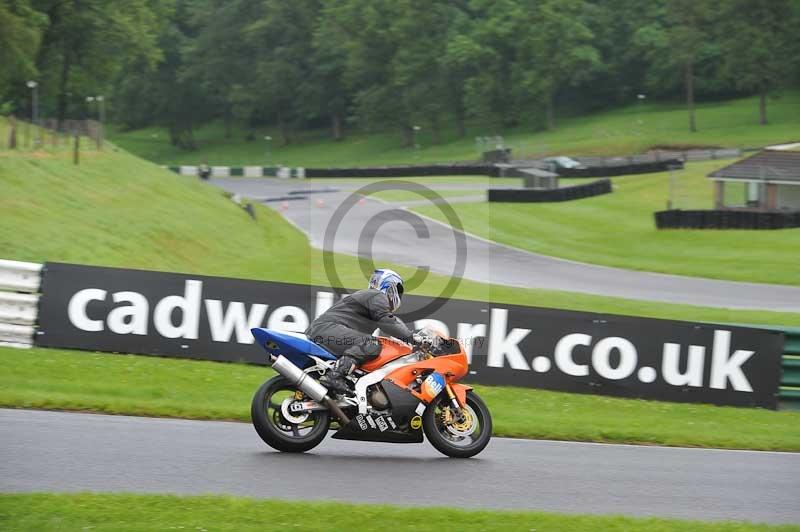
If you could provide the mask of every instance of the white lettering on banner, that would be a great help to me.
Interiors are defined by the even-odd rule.
[[[316,298],[315,313],[315,319],[317,318],[326,311],[333,305],[334,301],[334,294],[330,292],[317,292]]]
[[[590,335],[579,333],[574,333],[565,336],[558,341],[555,348],[554,356],[557,367],[563,372],[572,376],[585,376],[589,375],[589,370],[588,365],[575,364],[572,354],[574,348],[579,345],[590,346],[592,338]]]
[[[126,302],[131,304],[112,309],[108,316],[107,321],[108,326],[111,331],[117,334],[126,334],[147,335],[149,304],[146,298],[138,292],[126,291],[113,293],[112,298],[115,303]]]
[[[599,375],[610,380],[618,380],[623,379],[629,376],[636,370],[638,355],[636,349],[632,343],[626,339],[619,337],[607,337],[596,344],[592,352],[592,366]],[[620,361],[616,368],[612,368],[610,364],[610,355],[613,350],[619,351]]]
[[[422,319],[414,321],[414,328],[417,329],[428,328],[440,334],[446,338],[450,338],[450,334],[448,326],[443,322],[438,320],[432,319]]]
[[[504,367],[504,358],[508,359],[511,368],[522,370],[531,370],[521,352],[518,345],[531,331],[530,329],[513,328],[506,336],[508,309],[491,308],[490,336],[487,360],[487,367]]]
[[[237,343],[250,344],[254,343],[254,338],[250,332],[252,328],[261,327],[268,308],[266,304],[252,304],[249,314],[247,314],[245,304],[237,301],[230,302],[227,307],[227,311],[223,313],[222,307],[223,302],[219,300],[207,299],[205,304],[211,336],[214,341],[221,342],[229,342],[235,330]]]
[[[705,355],[705,346],[690,345],[688,349],[688,358],[687,367],[685,373],[680,373],[679,369],[680,365],[680,355],[681,345],[676,343],[665,343],[663,348],[662,363],[662,375],[664,379],[668,384],[676,386],[683,386],[702,387],[703,379],[703,371]]]
[[[580,377],[594,375],[610,381],[633,379],[645,384],[658,382],[672,386],[754,392],[743,367],[756,352],[752,350],[736,349],[732,344],[732,331],[714,329],[712,345],[688,345],[666,341],[652,353],[641,353],[646,360],[657,359],[661,348],[660,359],[638,368],[641,345],[637,346],[629,339],[617,336],[599,337],[595,345],[593,335],[576,332],[567,334],[557,340],[552,354],[536,350],[523,354],[521,345],[533,330],[524,328],[509,328],[509,310],[491,307],[488,323],[451,322],[444,313],[444,320],[421,319],[414,322],[415,328],[431,328],[449,337],[453,334],[462,342],[469,364],[473,362],[474,339],[488,336],[486,367],[530,371],[541,374],[556,369],[565,375]],[[167,338],[198,339],[201,335],[216,342],[254,343],[250,328],[264,327],[299,334],[307,329],[311,312],[317,317],[330,308],[336,299],[335,293],[316,291],[315,309],[287,305],[272,309],[268,304],[203,298],[203,281],[184,280],[183,294],[166,295],[162,300],[148,300],[143,294],[133,291],[112,292],[98,288],[85,288],[74,293],[67,303],[67,317],[72,326],[86,332],[108,331],[120,335],[160,335]],[[88,317],[90,304],[108,312],[106,316]],[[202,311],[206,312],[209,331],[199,331]]]
[[[298,307],[294,306],[284,306],[276,308],[270,316],[268,322],[268,328],[282,331],[303,333],[308,328],[309,320],[305,311]]]
[[[479,337],[485,337],[486,333],[486,324],[480,324],[458,323],[457,328],[457,337],[462,343],[468,359],[468,363],[472,363],[472,356],[475,339]]]
[[[70,321],[76,328],[89,332],[97,332],[102,331],[104,327],[102,320],[90,320],[86,314],[86,308],[89,301],[96,300],[105,300],[107,292],[105,290],[94,288],[87,288],[80,291],[73,295],[68,304],[68,317]]]
[[[195,280],[185,280],[185,291],[183,296],[175,295],[168,296],[159,301],[154,310],[154,324],[157,331],[166,338],[176,338],[197,339],[199,331],[199,322],[202,287],[202,282]],[[182,310],[181,323],[175,326],[172,321],[172,313],[175,308]]]
[[[715,330],[712,352],[712,360],[710,382],[709,387],[716,389],[725,389],[728,380],[734,390],[752,392],[752,387],[741,370],[741,366],[753,355],[755,351],[737,350],[730,356],[730,331],[720,330]]]

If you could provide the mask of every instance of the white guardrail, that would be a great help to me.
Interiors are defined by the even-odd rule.
[[[15,261],[0,259],[0,346],[27,348],[32,346],[38,314],[38,306],[42,264]]]

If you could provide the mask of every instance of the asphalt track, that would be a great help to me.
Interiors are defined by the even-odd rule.
[[[362,185],[255,178],[212,179],[213,184],[237,194],[257,200],[292,196],[290,192],[315,191],[305,198],[267,203],[308,235],[312,246],[330,251],[412,266],[427,266],[434,272],[450,276],[457,272],[455,232],[450,227],[406,211],[403,204],[389,204],[375,200],[360,201],[351,207],[334,229],[335,237],[326,246],[325,236],[339,207]],[[479,282],[527,288],[540,288],[641,300],[724,308],[800,312],[800,287],[724,281],[635,271],[581,263],[533,253],[487,241],[468,234],[465,239],[467,251],[463,274],[456,276]],[[474,184],[431,184],[433,190],[477,190],[488,185]],[[446,203],[477,199],[473,195],[461,198],[447,196]],[[330,192],[323,191],[328,185],[339,190]],[[419,200],[406,205],[420,205]]]
[[[0,492],[42,492],[111,491],[187,494],[228,494],[261,498],[327,500],[419,506],[442,506],[550,511],[566,513],[617,514],[712,520],[744,520],[769,523],[800,523],[800,454],[742,451],[731,451],[502,439],[496,437],[476,459],[456,460],[443,457],[428,444],[395,445],[326,440],[312,452],[302,455],[280,454],[264,445],[249,424],[0,409]]]

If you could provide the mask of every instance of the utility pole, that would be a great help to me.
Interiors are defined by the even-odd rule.
[[[37,125],[38,121],[38,82],[31,80],[26,83],[27,87],[31,89],[31,98],[32,102],[31,109],[31,120],[34,130],[34,147],[37,147],[40,141]]]
[[[91,116],[91,108],[92,104],[96,101],[96,97],[92,96],[87,96],[85,100],[89,107],[89,113],[87,113],[87,116]],[[99,150],[101,149],[100,130],[99,125],[95,133],[95,140],[97,149]],[[87,131],[91,137],[91,131],[88,126],[88,117],[87,119]]]
[[[264,136],[264,138],[266,145],[265,156],[266,162],[266,166],[270,168],[271,162],[271,147],[272,137],[268,135],[269,136]]]
[[[104,141],[104,135],[105,113],[105,100],[103,95],[99,95],[95,98],[98,103],[99,119],[98,148],[102,150]]]

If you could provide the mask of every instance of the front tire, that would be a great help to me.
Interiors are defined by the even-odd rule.
[[[281,376],[276,376],[266,382],[258,389],[253,398],[251,406],[251,417],[254,428],[263,441],[273,448],[279,451],[296,453],[305,452],[317,446],[324,438],[327,433],[330,421],[330,413],[326,410],[312,412],[303,423],[293,423],[286,419],[281,412],[281,404],[286,397],[291,398],[297,390],[288,380]]]
[[[444,393],[440,394],[426,409],[422,417],[424,432],[431,444],[440,452],[450,457],[457,458],[469,458],[481,452],[488,444],[491,438],[492,428],[491,414],[483,401],[475,392],[469,391],[466,396],[465,418],[459,423],[447,424],[447,412],[452,409],[449,397]]]

